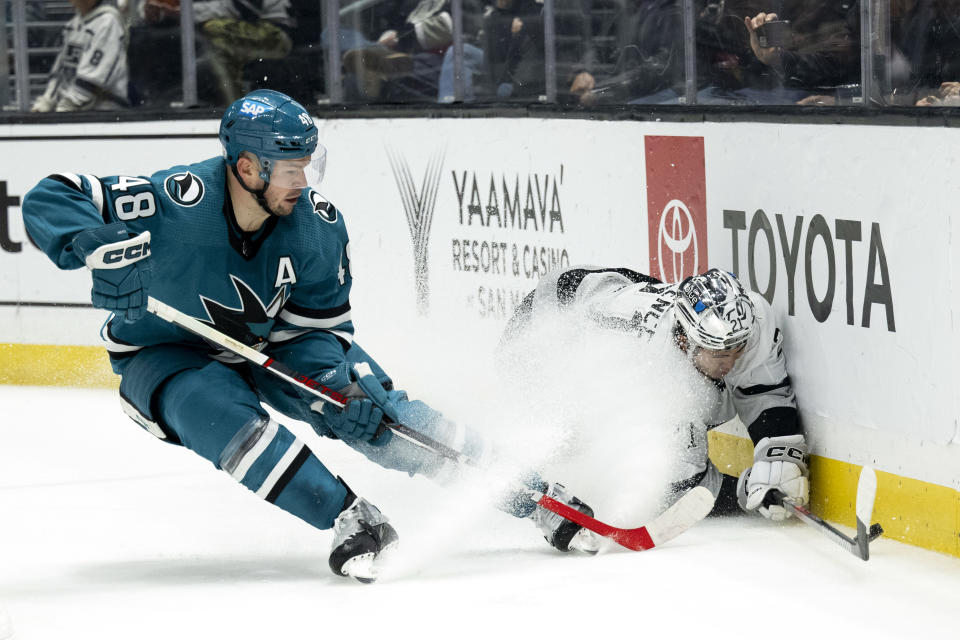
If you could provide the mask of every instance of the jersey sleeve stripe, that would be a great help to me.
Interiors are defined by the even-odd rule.
[[[305,327],[321,329],[330,329],[351,320],[351,314],[349,310],[336,316],[324,317],[313,317],[299,314],[292,312],[286,307],[278,316],[284,321],[301,327]]]
[[[332,330],[328,333],[330,333],[337,337],[340,341],[344,343],[348,346],[352,344],[353,340],[353,335],[349,332],[336,330]]]
[[[306,328],[301,330],[283,330],[271,332],[268,337],[268,341],[274,345],[283,343],[294,339],[311,331]],[[351,346],[353,338],[351,333],[347,331],[337,330],[324,330],[335,336],[346,350]]]
[[[333,334],[338,340],[341,346],[345,352],[351,348],[353,340],[353,337],[351,333],[340,331],[330,331],[329,333]]]
[[[286,304],[283,310],[298,316],[317,319],[326,319],[341,316],[351,310],[349,300],[340,306],[324,309],[315,309],[303,307],[291,302]]]
[[[112,223],[105,205],[106,198],[103,184],[96,176],[85,174],[82,177],[86,179],[90,186],[90,197],[94,205],[100,213],[103,219],[105,224]],[[58,173],[49,175],[48,178],[77,191],[83,193],[82,182],[81,176],[70,173]]]
[[[52,174],[48,176],[48,178],[75,190],[82,193],[82,184],[81,179],[78,175],[70,173],[61,173],[57,174]]]
[[[95,206],[100,212],[105,224],[108,224],[112,222],[105,205],[105,199],[104,187],[100,180],[96,176],[85,174],[83,176],[87,180],[90,185],[91,193],[91,198]]]
[[[143,347],[125,342],[112,335],[110,324],[106,323],[101,330],[101,338],[105,345],[104,345],[108,352],[113,357],[119,357],[128,356],[142,349]]]
[[[765,437],[775,437],[791,435],[804,432],[799,423],[798,410],[791,406],[780,406],[767,408],[751,423],[747,427],[748,433],[755,444]]]
[[[739,392],[745,395],[756,395],[766,393],[778,389],[790,386],[792,382],[788,376],[778,383],[770,385],[756,385],[737,389]]]
[[[268,337],[268,341],[273,344],[280,343],[291,340],[309,332],[309,329],[293,329],[289,330],[285,330],[271,331]]]

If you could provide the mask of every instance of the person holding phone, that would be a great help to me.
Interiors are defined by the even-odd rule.
[[[808,0],[802,3],[777,2],[776,11],[760,12],[753,17],[747,16],[743,20],[749,36],[751,50],[758,61],[773,73],[786,101],[804,104],[835,104],[847,94],[859,95],[860,71],[859,42],[859,0]]]

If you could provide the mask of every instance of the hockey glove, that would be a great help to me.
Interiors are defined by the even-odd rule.
[[[739,478],[737,489],[738,501],[742,509],[746,511],[759,510],[761,515],[775,521],[782,521],[791,513],[781,505],[772,503],[768,495],[770,491],[777,490],[800,505],[807,505],[809,493],[808,469],[806,463],[807,446],[803,434],[770,438],[764,438],[755,446],[754,466],[744,471]]]
[[[93,285],[91,298],[94,307],[110,310],[132,322],[140,319],[145,315],[147,304],[147,290],[151,280],[150,251],[150,234],[147,230],[136,236],[129,232],[124,222],[116,222],[102,227],[86,230],[73,237],[72,246],[75,252],[84,259],[86,265],[92,272]]]
[[[368,363],[342,363],[319,378],[320,383],[336,390],[348,399],[346,406],[341,410],[322,400],[311,403],[311,409],[323,415],[325,422],[336,435],[345,440],[356,440],[369,442],[376,446],[383,446],[392,438],[392,432],[383,424],[385,414],[392,419],[396,420],[396,413],[389,395],[373,373]]]

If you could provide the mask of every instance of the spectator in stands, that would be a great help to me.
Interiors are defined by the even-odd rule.
[[[128,63],[129,69],[129,93],[131,104],[135,107],[145,106],[163,109],[169,108],[170,104],[182,98],[182,63],[180,19],[180,0],[131,0],[127,13],[130,22]]]
[[[244,94],[242,77],[243,68],[247,63],[263,59],[282,59],[292,51],[292,39],[286,30],[294,26],[289,14],[289,0],[197,0],[194,4],[195,19],[202,37],[201,42],[204,49],[203,61],[209,68],[215,79],[218,103],[224,105],[232,103]]]
[[[59,17],[52,7],[48,7],[46,2],[42,2],[38,0],[27,0],[25,7],[27,21],[33,25],[40,23],[46,23],[43,27],[35,26],[27,29],[27,40],[29,49],[40,48],[51,48],[58,47],[61,43],[61,37],[62,29],[60,25],[48,26],[51,22],[57,22]],[[6,2],[4,6],[6,25],[13,24],[13,2]]]
[[[802,104],[825,104],[841,102],[848,96],[860,95],[860,8],[858,0],[795,0],[791,2],[775,2],[782,9],[781,13],[761,11],[752,17],[744,16],[744,24],[749,35],[751,48],[758,61],[773,73],[778,85],[771,95],[780,95],[788,102],[798,102]],[[763,42],[762,37],[769,23],[781,24],[785,21],[789,22],[776,44]]]
[[[684,41],[682,27],[682,4],[671,0],[627,0],[617,24],[617,49],[613,74],[600,80],[578,76],[570,92],[577,94],[582,104],[593,104],[599,102],[627,103],[646,102],[656,103],[676,101],[677,97],[683,94],[684,76]]]
[[[143,0],[140,4],[139,2],[137,15],[132,17],[133,22],[140,22],[142,21],[154,26],[175,26],[179,24],[179,14],[180,4],[179,0]]]
[[[941,106],[960,106],[960,62],[960,3],[956,0],[892,0],[890,4],[891,28],[891,71],[892,87],[884,102],[893,105]]]
[[[485,64],[490,85],[496,97],[501,99],[515,96],[533,96],[543,93],[545,88],[543,22],[541,7],[533,0],[495,0],[495,4],[484,16],[483,24]]]
[[[500,99],[516,98],[535,99],[546,92],[544,21],[542,0],[495,0],[495,4],[485,14],[483,23],[484,63],[491,92]],[[590,82],[589,77],[595,58],[595,49],[592,41],[589,18],[583,0],[554,0],[556,44],[556,70],[559,87],[587,90]]]
[[[696,3],[696,99],[699,104],[775,104],[792,103],[830,90],[830,99],[859,92],[859,6],[856,0],[707,0]],[[581,103],[612,102],[675,104],[686,94],[685,59],[682,5],[674,0],[631,0],[619,20],[617,57],[613,75],[574,86]],[[791,21],[783,41],[762,41],[763,26],[783,16]]]
[[[482,28],[483,16],[485,7],[477,0],[463,3],[463,55],[464,101],[472,101],[476,99],[478,91],[476,87],[484,72],[484,54],[482,42],[483,32]],[[442,103],[452,103],[455,97],[454,76],[454,48],[451,44],[444,53],[439,80],[438,93],[438,101]]]
[[[943,82],[937,91],[922,98],[917,101],[915,106],[929,106],[952,107],[960,106],[960,82]]]
[[[344,53],[345,88],[348,99],[362,101],[406,102],[446,100],[452,99],[452,63],[453,23],[448,0],[399,0],[390,4],[382,4],[376,8],[377,26],[386,27],[373,42],[365,38],[367,34],[341,29],[341,41],[353,45]],[[477,29],[475,23],[480,14],[478,0],[468,0],[463,3],[464,32],[468,39]],[[473,68],[482,57],[476,49],[467,48],[466,73],[472,78]],[[444,91],[440,89],[440,77],[445,58],[449,60]]]
[[[33,112],[62,112],[84,110],[111,110],[128,106],[127,89],[127,65],[126,60],[127,34],[117,8],[100,0],[70,0],[76,12],[74,16],[64,27],[62,48],[55,61],[44,93],[36,99],[31,108]]]
[[[475,100],[477,96],[476,83],[484,68],[484,51],[474,43],[465,41],[463,51],[464,101],[469,102]],[[452,103],[455,99],[455,70],[454,47],[450,46],[445,52],[443,57],[438,85],[438,101],[442,103]]]
[[[614,19],[616,44],[611,61],[612,71],[597,77],[588,71],[577,75],[570,89],[582,105],[601,103],[635,103],[662,104],[677,103],[685,93],[685,59],[682,5],[674,0],[629,0]],[[698,103],[748,103],[756,99],[741,92],[753,84],[749,46],[742,28],[741,19],[734,13],[745,9],[730,2],[708,0],[696,5],[697,79]]]

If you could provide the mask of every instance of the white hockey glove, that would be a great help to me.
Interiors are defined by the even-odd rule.
[[[753,467],[744,471],[738,480],[737,494],[740,507],[745,511],[759,510],[760,515],[775,521],[782,521],[791,513],[780,504],[769,504],[768,495],[770,491],[777,490],[800,505],[807,505],[809,494],[808,468],[806,463],[807,447],[803,434],[762,439],[755,447]]]

